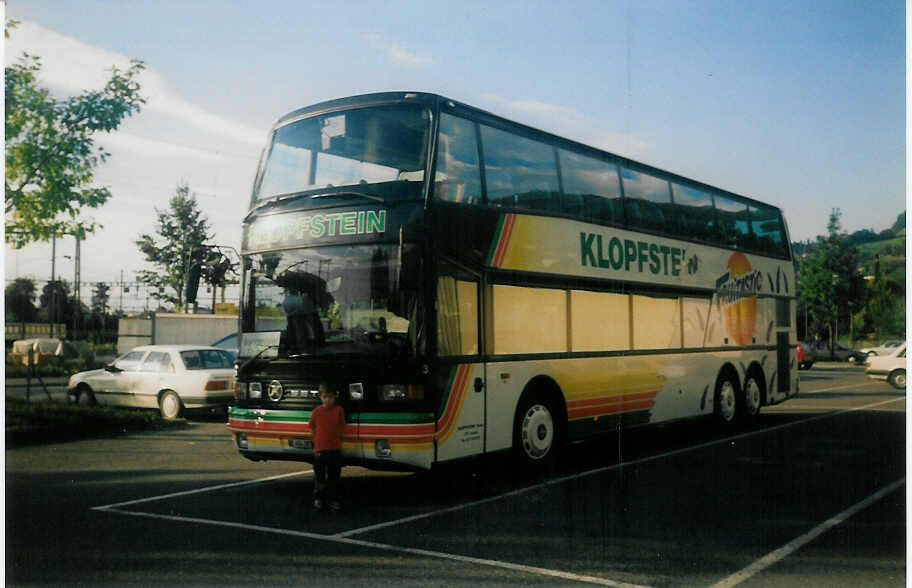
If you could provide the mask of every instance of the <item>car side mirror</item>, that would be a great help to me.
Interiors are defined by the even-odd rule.
[[[113,365],[114,364],[109,364],[104,367],[104,370],[111,373],[118,373],[123,371],[123,370]]]

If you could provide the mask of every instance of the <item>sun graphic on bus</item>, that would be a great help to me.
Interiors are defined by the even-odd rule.
[[[754,272],[748,259],[743,253],[735,252],[729,259],[727,266],[728,272],[717,281],[725,328],[729,336],[739,345],[751,344],[755,329],[757,300],[756,295],[761,285],[761,271]]]

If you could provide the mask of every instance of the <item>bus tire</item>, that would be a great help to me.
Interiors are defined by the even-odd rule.
[[[550,468],[556,461],[562,437],[559,419],[561,414],[552,395],[542,390],[534,390],[522,396],[516,412],[514,422],[513,448],[519,465],[523,470],[540,472]]]
[[[726,428],[733,428],[741,418],[739,414],[743,409],[743,401],[739,400],[741,393],[737,374],[732,366],[724,366],[717,378],[714,396],[714,413],[719,423]]]
[[[893,387],[901,390],[906,388],[906,369],[897,369],[890,373],[888,377],[888,381]]]
[[[752,421],[757,417],[764,402],[765,398],[765,383],[762,371],[757,364],[753,364],[748,371],[743,388],[743,392],[740,397],[742,399],[743,409],[741,415],[745,421]]]

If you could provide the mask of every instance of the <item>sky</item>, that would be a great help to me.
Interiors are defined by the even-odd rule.
[[[439,93],[506,117],[783,208],[793,240],[811,239],[825,232],[830,209],[840,207],[845,231],[888,228],[905,207],[906,7],[902,0],[839,2],[624,1],[514,2],[234,2],[226,1],[30,0],[6,5],[6,17],[22,21],[4,45],[5,64],[14,63],[24,51],[42,56],[42,84],[61,97],[103,85],[111,65],[125,68],[132,57],[144,60],[147,67],[140,80],[148,104],[113,133],[96,138],[112,155],[96,172],[96,183],[110,187],[115,196],[101,208],[84,212],[104,226],[82,244],[82,298],[89,301],[92,282],[134,282],[137,271],[148,267],[134,243],[139,234],[155,232],[156,209],[166,209],[178,183],[188,183],[214,230],[213,242],[239,248],[241,220],[248,204],[256,164],[272,122],[289,111],[325,100],[375,91],[411,90]],[[5,247],[4,269],[7,282],[21,276],[45,280],[51,275],[51,246],[37,243],[18,250]],[[72,282],[74,269],[72,236],[58,239],[56,273]],[[134,287],[124,297],[125,310],[142,310],[149,302],[147,290]],[[120,286],[113,287],[112,302],[119,304]]]

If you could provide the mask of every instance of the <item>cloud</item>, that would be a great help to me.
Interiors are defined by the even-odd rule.
[[[384,53],[394,62],[399,65],[407,67],[423,67],[436,63],[436,59],[430,56],[420,55],[407,50],[403,46],[396,42],[389,43],[383,35],[378,33],[364,33],[360,36],[370,47],[377,51]]]
[[[499,95],[487,93],[482,96],[486,101],[494,103],[513,111],[536,115],[556,115],[571,116],[580,119],[583,115],[577,111],[569,107],[532,100],[509,100]]]
[[[96,141],[110,151],[119,150],[129,151],[143,156],[173,158],[183,159],[187,157],[204,160],[215,161],[225,159],[221,154],[178,144],[146,138],[121,131],[100,136]]]
[[[99,88],[106,82],[112,65],[124,70],[129,67],[130,59],[124,55],[87,44],[73,37],[58,33],[30,21],[22,21],[6,42],[6,62],[13,63],[24,51],[41,57],[42,67],[40,81],[51,88],[69,94],[76,94],[88,88]],[[263,145],[265,138],[264,132],[216,115],[185,100],[170,88],[159,73],[148,67],[140,76],[141,94],[147,98],[144,110],[157,112],[171,116],[197,128],[245,143]]]
[[[599,136],[593,143],[594,146],[609,152],[633,158],[648,152],[651,146],[646,140],[633,134],[621,133],[611,133]]]

